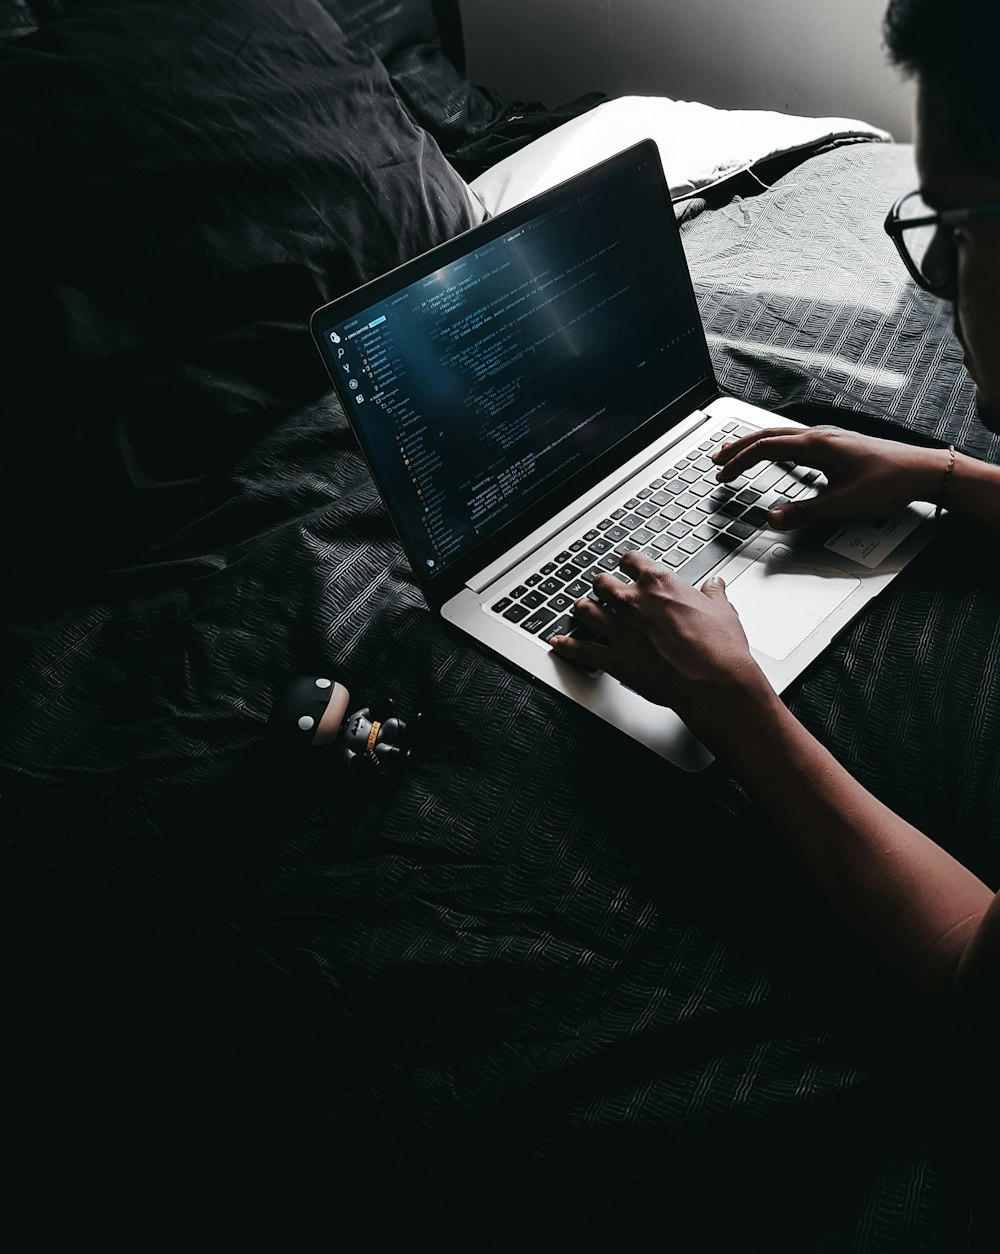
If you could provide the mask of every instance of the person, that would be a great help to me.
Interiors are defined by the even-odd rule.
[[[966,1025],[991,1037],[1000,1030],[1000,894],[866,790],[793,716],[759,670],[721,577],[690,588],[647,557],[628,552],[619,562],[628,584],[605,572],[593,582],[600,603],[585,597],[575,603],[575,615],[604,641],[552,638],[554,652],[608,672],[652,701],[673,708],[700,739],[737,773],[845,925],[891,973],[920,995],[944,1006]],[[882,25],[893,64],[916,79],[914,147],[920,190],[896,204],[885,225],[919,284],[952,303],[966,367],[975,382],[978,417],[1000,432],[1000,111],[994,101],[998,19],[994,0],[891,0]],[[717,477],[723,484],[761,460],[790,461],[822,471],[828,484],[817,496],[770,512],[769,524],[778,531],[825,519],[871,519],[916,500],[936,502],[994,532],[1000,532],[1000,468],[950,450],[922,448],[827,427],[764,430],[744,436],[716,451]]]

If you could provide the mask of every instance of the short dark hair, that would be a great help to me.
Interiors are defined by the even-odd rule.
[[[890,0],[883,20],[883,35],[889,58],[904,74],[915,77],[938,92],[949,110],[949,126],[957,153],[973,168],[993,175],[1000,174],[1000,106],[997,102],[996,81],[1000,67],[1000,3],[996,0]]]

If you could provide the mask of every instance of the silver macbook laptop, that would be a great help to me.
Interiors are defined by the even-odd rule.
[[[925,544],[934,531],[931,506],[916,505],[878,522],[779,534],[766,528],[766,509],[780,499],[802,499],[823,484],[816,472],[788,465],[760,464],[731,485],[719,486],[709,454],[719,443],[756,427],[797,424],[719,393],[657,146],[648,139],[315,311],[310,327],[427,603],[446,622],[685,770],[700,770],[712,757],[671,711],[648,702],[607,675],[554,656],[547,639],[573,629],[572,602],[627,549],[639,549],[691,584],[721,572],[756,657],[778,691],[784,689]]]

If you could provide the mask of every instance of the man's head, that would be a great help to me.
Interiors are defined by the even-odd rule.
[[[996,0],[890,0],[884,22],[885,43],[892,61],[917,83],[915,150],[921,188],[930,207],[939,210],[1000,202],[1000,106],[995,89],[1000,72],[1000,2]],[[952,278],[940,294],[955,302],[957,331],[965,350],[965,362],[977,386],[977,405],[982,421],[996,431],[1000,427],[1000,215],[978,219],[955,231],[947,230],[938,245],[943,255],[950,253]]]

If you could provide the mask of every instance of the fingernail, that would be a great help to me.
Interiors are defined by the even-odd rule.
[[[786,524],[788,512],[787,507],[774,507],[768,511],[768,516],[769,522],[778,527],[782,527]]]

